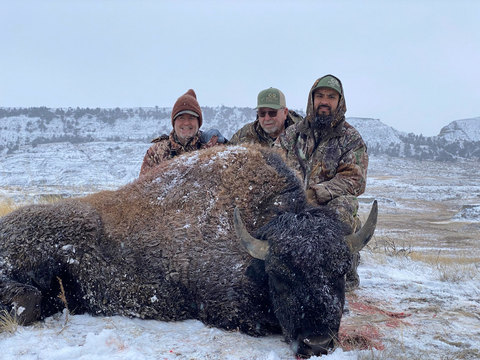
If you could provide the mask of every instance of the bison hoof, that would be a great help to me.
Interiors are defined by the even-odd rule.
[[[21,325],[28,325],[40,319],[41,315],[41,304],[42,294],[38,289],[32,286],[13,282],[8,282],[6,283],[0,283],[0,302],[15,319]]]

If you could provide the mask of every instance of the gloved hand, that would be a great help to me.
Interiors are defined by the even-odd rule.
[[[330,193],[325,187],[320,184],[321,185],[315,185],[315,188],[311,187],[307,189],[306,193],[307,197],[308,202],[313,202],[319,205],[323,205],[327,203],[331,200],[332,200],[332,197]]]
[[[316,205],[316,197],[315,192],[312,188],[308,188],[306,192],[307,201],[310,203],[315,203]]]
[[[217,136],[217,143],[226,143],[226,139],[224,137],[220,132],[218,129],[208,129],[210,130],[202,131],[200,138],[200,139],[202,143],[208,143],[213,136]]]

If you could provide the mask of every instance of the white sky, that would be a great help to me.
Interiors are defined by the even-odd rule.
[[[454,120],[480,116],[480,1],[472,0],[435,1],[431,0],[378,1],[314,0],[201,1],[93,0],[0,0],[0,106],[13,107],[45,106],[50,107],[107,107],[170,106],[189,88],[194,88],[201,106],[256,106],[257,92],[271,86],[279,88],[285,93],[289,108],[305,109],[308,92],[315,79],[329,73],[339,76],[344,85],[349,116],[377,118],[398,130],[436,136],[442,127]]]

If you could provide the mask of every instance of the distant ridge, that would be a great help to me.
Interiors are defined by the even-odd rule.
[[[480,141],[480,117],[475,117],[477,118],[472,118],[459,120],[455,120],[446,126],[442,128],[438,137],[450,142],[459,140],[472,141]]]
[[[469,119],[457,120],[442,128],[439,136],[426,137],[422,135],[401,132],[391,127],[386,125],[379,120],[366,118],[347,118],[347,121],[351,123],[360,133],[368,145],[369,153],[375,155],[386,155],[394,157],[411,158],[422,160],[452,161],[459,159],[480,159],[480,117]]]
[[[380,146],[392,144],[401,144],[402,142],[401,137],[406,135],[406,133],[403,133],[383,123],[379,119],[363,118],[353,117],[349,117],[345,120],[356,128],[360,133],[366,143],[370,146]]]
[[[74,143],[84,143],[100,141],[115,142],[142,142],[149,143],[152,138],[171,131],[170,108],[165,107],[137,108],[116,108],[112,109],[98,108],[56,108],[35,107],[31,108],[0,108],[0,155],[22,150],[25,146],[35,146],[42,144],[67,142]],[[383,123],[379,119],[352,117],[345,119],[358,130],[368,145],[369,154],[432,160],[480,159],[480,117],[454,121],[443,128],[438,136],[429,137],[401,132]],[[230,138],[236,130],[255,119],[255,109],[219,106],[217,107],[203,107],[204,122],[203,129],[218,128],[226,138]]]

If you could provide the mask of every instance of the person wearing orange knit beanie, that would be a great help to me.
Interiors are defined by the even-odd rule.
[[[140,175],[145,174],[162,162],[187,152],[212,147],[225,141],[219,141],[219,137],[223,138],[219,132],[214,129],[216,135],[209,137],[199,129],[202,125],[203,121],[202,110],[197,100],[195,91],[190,88],[187,92],[178,98],[173,107],[171,115],[172,129],[170,135],[165,134],[152,140],[153,145],[148,149],[144,157],[140,172]]]

